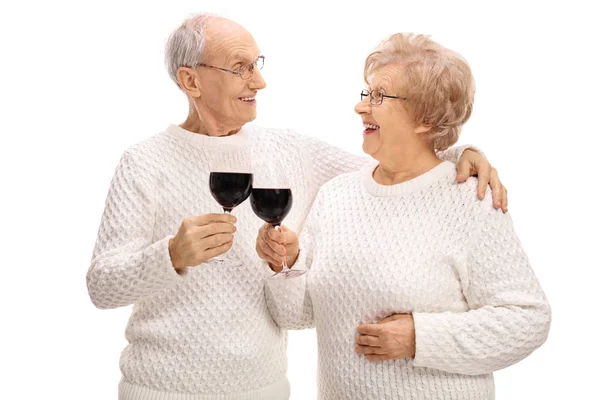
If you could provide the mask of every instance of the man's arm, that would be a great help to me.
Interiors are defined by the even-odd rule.
[[[371,157],[355,155],[323,141],[309,136],[300,136],[300,142],[311,171],[311,183],[315,194],[324,183],[341,174],[356,171],[375,162]],[[488,184],[492,190],[494,209],[502,208],[504,212],[508,211],[508,204],[506,190],[499,179],[496,169],[492,167],[480,150],[471,145],[453,146],[453,147],[436,153],[441,160],[452,162],[457,165],[457,182],[464,182],[470,176],[478,176],[479,181],[478,194],[482,200]],[[289,133],[297,135],[295,132]]]
[[[88,291],[92,301],[98,308],[106,309],[129,305],[160,290],[175,284],[183,278],[172,265],[169,252],[169,237],[152,242],[154,220],[155,200],[146,173],[134,161],[132,156],[126,152],[121,159],[111,183],[104,210],[91,263],[87,275]]]

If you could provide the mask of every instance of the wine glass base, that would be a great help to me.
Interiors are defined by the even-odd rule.
[[[298,277],[306,273],[308,271],[304,270],[300,270],[289,269],[276,273],[269,278],[273,280],[290,279]]]
[[[242,265],[242,262],[236,257],[231,255],[223,254],[225,255],[218,256],[211,259],[210,261],[216,264],[226,266],[224,265],[231,266],[238,266]]]

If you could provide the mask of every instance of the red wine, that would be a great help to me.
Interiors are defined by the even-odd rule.
[[[211,172],[209,180],[211,193],[217,202],[222,206],[225,211],[231,212],[232,209],[242,203],[250,196],[252,189],[252,182],[253,178],[252,174],[246,173],[233,173]]]
[[[259,189],[253,188],[250,200],[252,208],[256,215],[266,222],[276,226],[280,224],[290,211],[292,206],[293,200],[291,189]]]

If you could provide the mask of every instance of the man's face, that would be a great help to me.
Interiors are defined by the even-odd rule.
[[[265,88],[266,84],[259,69],[255,68],[251,77],[245,81],[238,75],[212,68],[198,67],[196,71],[199,78],[201,93],[199,100],[205,114],[219,126],[233,129],[238,128],[256,118],[256,97],[258,90]],[[202,62],[207,65],[233,70],[256,61],[260,54],[258,47],[251,34],[242,27],[228,20],[218,20],[211,23],[206,29],[206,37],[205,52]]]

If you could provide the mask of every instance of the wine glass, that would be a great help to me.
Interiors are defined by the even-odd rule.
[[[213,158],[210,163],[210,170],[209,185],[210,191],[213,197],[221,206],[225,213],[231,213],[233,209],[244,202],[251,194],[253,179],[251,157],[249,150],[240,146],[232,146],[216,150],[213,154]],[[226,260],[220,256],[213,259],[220,262],[225,262]],[[229,257],[230,262],[235,257]]]
[[[280,225],[291,210],[293,202],[292,192],[289,181],[282,168],[275,166],[268,167],[265,165],[260,165],[255,175],[255,179],[250,197],[250,204],[255,214],[264,221],[270,224],[278,231],[280,231]],[[282,264],[283,268],[280,272],[274,274],[270,279],[284,279],[296,277],[307,272],[303,270],[294,270],[287,266],[285,259]]]
[[[214,155],[215,157],[211,162],[211,171],[209,181],[210,190],[212,195],[215,199],[222,207],[225,213],[231,213],[234,208],[244,202],[251,194],[253,179],[251,160],[249,150],[237,147],[218,150]]]

